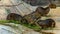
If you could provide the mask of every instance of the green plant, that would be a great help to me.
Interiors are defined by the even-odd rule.
[[[31,29],[35,30],[36,31],[40,31],[41,30],[39,26],[32,24],[27,23],[29,24],[26,23],[21,23],[20,21],[8,20],[0,20],[0,24],[9,23],[21,24],[22,25]]]

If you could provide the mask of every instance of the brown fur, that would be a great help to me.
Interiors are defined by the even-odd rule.
[[[36,12],[32,12],[31,14],[24,16],[24,17],[28,22],[32,24],[37,20],[40,18],[41,18],[41,16],[39,12],[35,11]]]
[[[45,28],[51,27],[55,27],[55,21],[52,19],[45,19],[47,20],[42,20],[38,21],[38,23],[41,27],[42,29]]]
[[[21,20],[22,18],[23,17],[19,15],[14,13],[12,13],[7,16],[7,20]]]
[[[42,15],[40,16],[44,16],[48,14],[50,10],[50,8],[49,7],[43,8],[44,7],[39,7],[35,10],[37,11]]]
[[[25,19],[20,15],[13,13],[12,13],[7,16],[7,20],[12,20],[19,21],[23,23],[27,23],[27,20]]]
[[[49,7],[55,9],[56,7],[56,5],[54,4],[50,4]]]

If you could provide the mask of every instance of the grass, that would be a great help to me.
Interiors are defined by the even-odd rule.
[[[0,24],[7,23],[13,23],[18,24],[18,21],[10,20],[0,20]]]
[[[41,30],[39,26],[30,24],[23,24],[23,25],[36,31],[40,31]]]
[[[36,31],[40,31],[41,30],[39,26],[31,24],[24,23],[18,22],[20,21],[8,20],[0,20],[0,24],[9,23],[20,24],[27,27]]]

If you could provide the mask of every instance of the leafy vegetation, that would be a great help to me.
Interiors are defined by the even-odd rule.
[[[41,30],[39,26],[31,24],[23,23],[20,22],[20,21],[8,20],[0,20],[0,24],[9,23],[20,24],[27,27],[36,31],[40,31]]]

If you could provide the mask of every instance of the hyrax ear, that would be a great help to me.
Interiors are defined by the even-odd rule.
[[[46,11],[50,11],[50,8],[48,7],[46,7]]]
[[[47,10],[44,11],[48,14],[50,10],[50,8],[48,7],[44,8]]]

